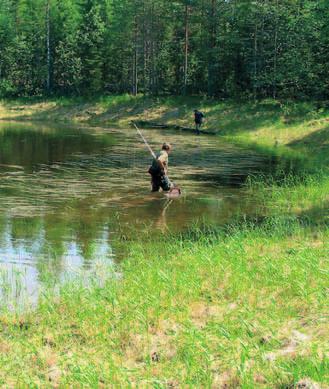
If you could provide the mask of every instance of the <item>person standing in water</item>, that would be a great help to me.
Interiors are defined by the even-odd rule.
[[[200,133],[200,128],[201,128],[204,116],[204,114],[196,109],[194,111],[194,115],[195,127],[197,135],[201,134]]]
[[[148,171],[151,175],[152,192],[157,192],[161,189],[167,192],[171,190],[174,186],[169,179],[168,174],[168,169],[169,155],[172,149],[171,145],[168,143],[163,143],[162,149],[156,159],[154,159]]]

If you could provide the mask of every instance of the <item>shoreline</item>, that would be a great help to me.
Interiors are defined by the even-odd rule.
[[[111,277],[101,286],[96,283],[88,287],[78,282],[67,283],[60,288],[59,297],[46,290],[35,311],[25,312],[1,312],[0,317],[0,379],[1,385],[63,387],[72,385],[92,387],[131,386],[170,388],[186,387],[295,387],[306,382],[324,389],[329,377],[327,312],[329,220],[326,215],[329,187],[327,156],[327,124],[329,113],[314,111],[295,117],[295,112],[303,111],[298,103],[290,115],[283,116],[284,108],[278,109],[276,101],[265,103],[266,108],[251,104],[243,106],[220,102],[220,113],[215,102],[204,104],[211,125],[224,120],[223,109],[228,126],[223,138],[265,149],[270,153],[295,153],[314,163],[315,169],[301,176],[265,177],[249,185],[260,193],[260,202],[272,205],[272,213],[259,224],[242,219],[240,223],[227,226],[221,230],[201,229],[176,235],[164,236],[148,242],[130,241],[128,259],[119,265],[122,278]],[[134,117],[145,116],[145,102],[121,96],[124,101],[93,103],[89,105],[100,110],[92,119],[84,120],[85,116],[76,116],[81,107],[71,102],[43,106],[45,110],[38,112],[38,106],[25,105],[21,119],[33,121],[62,118],[59,124],[82,126],[107,126],[113,118],[116,104],[120,115],[116,123],[123,126]],[[178,100],[171,103],[149,101],[148,115],[185,125],[195,101],[185,101],[185,108],[174,117],[170,116]],[[0,121],[11,110],[0,104]],[[272,143],[279,135],[281,140],[277,145]],[[282,118],[293,120],[287,125]],[[241,117],[240,110],[245,110],[245,117]],[[323,220],[318,219],[319,211]]]
[[[91,100],[80,98],[32,99],[0,100],[0,120],[33,121],[49,121],[69,124],[106,127],[127,127],[133,121],[146,124],[150,123],[149,127],[155,126],[182,129],[194,129],[193,114],[193,108],[197,107],[204,112],[206,118],[202,130],[210,134],[214,134],[228,138],[275,148],[287,146],[294,149],[305,150],[313,146],[318,145],[322,135],[325,142],[327,136],[325,132],[329,118],[329,109],[324,103],[323,107],[317,101],[303,102],[268,100],[256,102],[240,102],[205,99],[198,97],[177,97],[173,96],[154,98],[142,96],[119,95],[117,96],[106,96]]]

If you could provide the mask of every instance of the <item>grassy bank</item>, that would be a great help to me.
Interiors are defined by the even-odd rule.
[[[325,385],[329,378],[327,309],[329,229],[315,232],[293,220],[271,219],[261,226],[245,225],[221,232],[195,233],[178,238],[170,237],[160,242],[152,242],[147,245],[132,244],[130,258],[122,264],[123,278],[112,277],[104,287],[81,288],[76,284],[66,285],[61,292],[60,299],[45,298],[35,312],[23,316],[7,315],[1,318],[0,383],[14,387],[31,385],[109,387],[155,387],[159,388],[198,387],[248,388],[263,387],[289,388],[306,379]]]
[[[250,190],[256,194],[260,208],[267,210],[267,216],[275,217],[279,215],[282,217],[297,217],[321,228],[321,224],[329,224],[329,178],[327,172],[321,170],[314,174],[306,173],[300,176],[291,175],[279,177],[258,177],[250,180]]]
[[[288,156],[311,160],[311,164],[327,167],[329,162],[329,107],[327,102],[303,102],[266,100],[259,102],[247,102],[223,101],[197,97],[153,97],[122,95],[101,97],[90,100],[84,98],[30,99],[4,100],[0,101],[0,120],[30,120],[72,123],[89,126],[98,126],[109,128],[114,126],[127,127],[132,120],[187,127],[193,127],[193,111],[196,107],[204,112],[206,116],[204,129],[224,138],[228,141],[277,156]]]
[[[267,100],[260,102],[240,102],[215,100],[198,97],[163,97],[155,98],[140,96],[121,95],[102,97],[91,100],[80,98],[34,99],[4,100],[0,101],[0,119],[33,120],[50,120],[80,123],[91,125],[111,126],[112,125],[127,126],[131,120],[145,120],[158,123],[173,124],[183,126],[193,126],[193,109],[200,108],[206,115],[205,129],[227,137],[260,144],[270,147],[289,146],[296,149],[307,151],[314,148],[321,151],[328,150],[328,144],[329,108],[327,103],[280,101]]]
[[[229,227],[222,231],[193,231],[181,236],[169,236],[145,243],[129,242],[129,254],[116,273],[101,287],[96,283],[87,288],[74,281],[63,286],[59,296],[46,292],[36,310],[21,315],[5,311],[0,317],[0,384],[11,387],[37,386],[136,387],[174,388],[182,387],[245,388],[311,388],[312,381],[324,387],[329,380],[329,336],[327,310],[329,234],[328,226],[329,194],[328,164],[329,160],[329,109],[318,104],[266,101],[259,103],[221,102],[197,98],[153,98],[118,96],[89,101],[77,99],[3,101],[0,105],[0,119],[62,121],[95,126],[128,126],[130,120],[147,120],[162,123],[192,126],[191,113],[195,106],[204,111],[207,117],[206,127],[226,139],[283,159],[282,172],[273,177],[253,177],[249,185],[267,211],[267,218],[260,217],[257,224],[247,223]],[[286,163],[291,157],[302,165],[298,175],[285,175]]]

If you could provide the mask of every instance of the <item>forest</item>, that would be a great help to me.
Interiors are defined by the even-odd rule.
[[[329,375],[328,275],[329,268],[329,0],[0,0],[0,388],[101,388],[328,389]],[[161,167],[150,177],[150,163]],[[201,129],[196,114],[204,116]]]
[[[329,2],[325,0],[182,0],[173,1],[160,0],[0,0],[0,97],[41,96],[81,96],[125,93],[159,95],[206,95],[221,98],[260,98],[327,99],[329,91]]]

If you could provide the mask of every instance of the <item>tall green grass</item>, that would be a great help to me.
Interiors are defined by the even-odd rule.
[[[298,175],[290,174],[278,174],[275,176],[261,176],[249,179],[247,185],[250,190],[255,193],[259,202],[263,205],[262,209],[267,209],[267,215],[275,216],[288,214],[295,215],[307,219],[314,224],[329,223],[329,177],[327,171],[319,169],[312,174],[305,172]]]
[[[14,309],[1,312],[0,320],[0,385],[16,387],[67,387],[144,387],[167,388],[183,387],[270,388],[291,388],[304,378],[324,385],[329,381],[328,346],[328,255],[329,251],[328,206],[329,185],[324,147],[317,149],[318,139],[311,134],[319,127],[323,129],[328,115],[327,108],[317,109],[314,103],[284,103],[267,101],[260,104],[216,101],[193,97],[187,99],[167,97],[156,99],[126,96],[100,98],[86,103],[83,98],[80,103],[89,107],[100,106],[102,111],[91,120],[102,124],[108,111],[119,112],[118,119],[128,119],[132,114],[146,116],[152,111],[159,112],[156,120],[178,121],[183,124],[189,123],[192,108],[199,108],[206,111],[209,126],[222,134],[245,144],[254,144],[276,157],[287,155],[306,163],[308,168],[295,174],[278,174],[274,177],[262,177],[249,183],[249,190],[256,194],[265,211],[256,222],[247,221],[218,230],[207,228],[187,232],[179,236],[150,237],[149,241],[129,242],[126,259],[118,268],[110,269],[101,283],[97,273],[87,281],[80,278],[71,279],[59,288],[44,289],[34,310],[22,312]],[[60,116],[77,105],[78,100],[64,99],[58,103]],[[0,277],[5,296],[12,296],[7,274]],[[288,148],[282,146],[309,135],[305,144],[296,143]],[[325,147],[326,137],[325,132],[320,139]],[[314,169],[309,169],[308,161],[312,161]],[[14,290],[23,290],[18,282]],[[277,145],[273,141],[282,136]]]
[[[163,388],[170,387],[291,387],[304,377],[323,384],[328,378],[328,363],[326,359],[328,332],[326,321],[327,307],[329,230],[314,231],[308,224],[301,225],[296,219],[273,218],[261,225],[243,224],[221,230],[194,231],[179,237],[167,236],[152,241],[132,244],[129,255],[120,268],[120,277],[114,272],[108,278],[105,285],[80,283],[76,280],[61,287],[59,295],[53,296],[45,294],[35,312],[23,315],[11,314],[1,318],[0,346],[7,351],[0,354],[0,383],[13,382],[16,386],[37,385],[128,387],[134,386]]]

